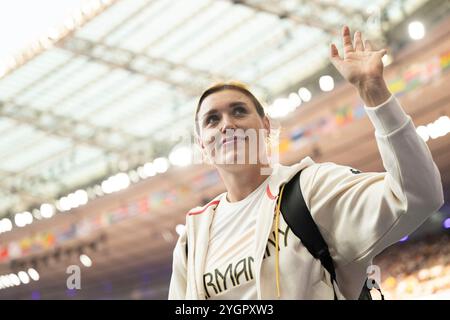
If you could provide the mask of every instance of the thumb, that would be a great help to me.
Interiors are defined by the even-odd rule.
[[[336,67],[338,66],[342,59],[341,58],[339,55],[339,54],[338,50],[334,44],[331,44],[330,47],[330,56],[329,58],[333,65]]]
[[[382,49],[376,52],[382,57],[387,53],[387,50],[386,49]]]

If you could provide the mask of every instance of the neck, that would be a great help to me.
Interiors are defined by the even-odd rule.
[[[227,192],[227,197],[228,201],[233,202],[239,201],[245,198],[255,190],[265,181],[268,176],[261,174],[261,168],[268,168],[270,171],[270,167],[266,165],[248,165],[241,168],[232,171],[224,168],[218,168],[219,173],[221,176],[226,188]]]

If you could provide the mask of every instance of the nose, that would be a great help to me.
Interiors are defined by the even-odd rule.
[[[226,115],[222,117],[222,123],[221,130],[220,128],[221,133],[225,134],[226,132],[226,130],[235,129],[237,128],[235,123],[234,122],[232,118]]]

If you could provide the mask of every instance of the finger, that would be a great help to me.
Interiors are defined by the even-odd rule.
[[[338,63],[342,60],[339,54],[337,47],[332,43],[330,46],[330,59],[332,63],[336,65]]]
[[[380,54],[381,58],[382,57],[387,53],[387,50],[386,49],[382,49],[376,52],[379,54]]]
[[[333,42],[330,47],[330,54],[332,58],[336,58],[340,59],[339,53],[337,48]]]
[[[365,40],[364,44],[365,46],[365,51],[373,51],[373,47],[370,41],[369,40]]]
[[[349,26],[344,26],[343,29],[342,34],[343,38],[344,50],[344,57],[349,53],[354,51],[350,35],[350,31],[348,27]]]
[[[356,31],[354,35],[354,41],[355,51],[364,51],[364,46],[362,41],[361,32],[357,31]]]

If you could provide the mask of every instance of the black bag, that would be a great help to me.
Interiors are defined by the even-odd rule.
[[[285,185],[281,201],[281,211],[284,219],[289,227],[311,254],[315,258],[320,260],[322,265],[330,274],[332,282],[337,284],[334,265],[326,243],[323,238],[308,209],[304,200],[300,187],[299,179],[301,170]],[[372,300],[370,290],[367,286],[367,281],[365,281],[358,300]],[[338,300],[334,287],[333,286],[334,295],[334,299]],[[385,298],[379,289],[378,289],[383,300]]]

